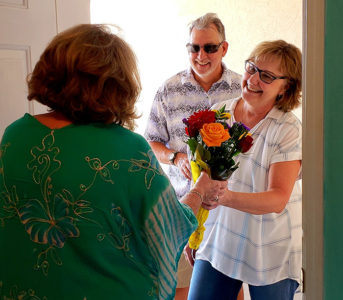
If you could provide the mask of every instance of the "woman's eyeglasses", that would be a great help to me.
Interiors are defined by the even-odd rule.
[[[202,46],[201,46],[197,44],[187,43],[186,47],[187,47],[188,52],[194,53],[198,53],[199,52],[201,48],[203,48],[205,52],[209,54],[216,53],[224,41],[220,42],[222,43],[216,44],[206,44]]]
[[[275,80],[278,79],[285,79],[288,77],[284,76],[278,77],[273,75],[266,71],[259,69],[255,64],[250,61],[246,60],[248,61],[245,61],[245,71],[251,75],[255,74],[257,71],[259,74],[259,79],[265,83],[270,84]]]

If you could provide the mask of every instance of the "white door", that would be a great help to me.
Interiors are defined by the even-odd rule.
[[[27,98],[26,75],[31,72],[40,55],[50,40],[59,32],[69,27],[78,23],[90,23],[90,0],[0,0],[0,140],[4,130],[11,122],[28,112],[32,115],[46,111],[45,107],[36,102],[29,102]]]

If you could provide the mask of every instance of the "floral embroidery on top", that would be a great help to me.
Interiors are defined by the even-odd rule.
[[[129,251],[129,239],[132,234],[132,230],[128,221],[124,218],[120,207],[113,207],[111,213],[114,217],[114,220],[121,232],[120,238],[118,238],[115,234],[113,237],[116,243],[116,247],[125,251],[125,252]]]
[[[60,193],[54,194],[53,190],[52,175],[60,169],[61,163],[57,158],[60,152],[59,148],[54,146],[55,142],[54,131],[51,131],[48,135],[43,138],[42,143],[40,147],[36,146],[31,149],[31,154],[33,158],[27,165],[28,169],[32,171],[32,176],[34,183],[40,186],[41,198],[28,200],[25,204],[18,209],[18,215],[26,231],[29,235],[32,241],[39,244],[48,245],[47,249],[39,253],[34,269],[41,269],[43,274],[47,275],[49,268],[48,254],[57,265],[61,265],[62,261],[53,247],[62,248],[67,238],[79,236],[79,230],[76,226],[74,218],[71,216],[68,202],[62,197]]]
[[[4,179],[4,169],[2,159],[7,149],[10,145],[11,144],[6,144],[0,147],[0,192],[0,204],[1,202],[0,209],[0,226],[4,227],[5,223],[5,220],[13,217],[17,215],[17,211],[16,206],[18,202],[18,198],[16,190],[16,187],[14,186],[9,189],[6,185]]]
[[[164,175],[163,170],[159,165],[151,149],[146,153],[140,152],[144,159],[129,159],[111,160],[103,164],[100,158],[85,157],[86,162],[95,173],[88,184],[80,184],[80,194],[75,196],[69,190],[54,191],[53,175],[61,169],[61,161],[57,158],[61,151],[55,144],[54,129],[42,139],[41,145],[33,147],[30,151],[32,158],[27,165],[28,170],[32,171],[32,181],[40,187],[40,197],[27,200],[22,206],[16,191],[16,186],[7,187],[4,180],[4,170],[2,161],[9,144],[0,147],[0,225],[5,226],[5,220],[18,215],[27,233],[32,241],[43,246],[43,248],[36,248],[37,258],[34,269],[42,271],[44,275],[48,275],[51,260],[57,265],[63,265],[57,250],[63,248],[68,238],[76,238],[80,236],[80,231],[77,225],[82,221],[91,222],[99,226],[99,232],[107,232],[98,234],[98,240],[102,240],[107,237],[116,248],[125,252],[128,257],[134,258],[130,251],[130,239],[132,235],[132,229],[129,222],[125,217],[120,207],[113,204],[111,211],[116,227],[115,232],[105,230],[102,225],[88,217],[94,212],[91,201],[87,200],[84,196],[93,186],[98,178],[110,184],[115,184],[110,173],[119,169],[122,163],[129,163],[127,172],[138,172],[145,171],[144,179],[146,188],[149,190],[156,175]]]
[[[117,226],[118,230],[118,234],[114,234],[113,232],[108,233],[107,235],[105,234],[98,234],[97,238],[98,238],[99,241],[103,241],[106,237],[110,237],[110,241],[113,242],[114,246],[118,249],[122,250],[125,252],[129,252],[130,250],[129,244],[130,240],[130,236],[132,235],[132,231],[131,227],[129,223],[123,215],[120,207],[115,207],[115,205],[112,205],[113,207],[111,211],[111,215],[112,214],[114,218],[113,219]]]
[[[7,296],[4,291],[3,284],[0,280],[0,299],[7,300],[47,300],[47,297],[42,297],[42,298],[37,296],[34,290],[30,289],[26,290],[27,291],[23,290],[19,291],[18,288],[18,286],[12,286],[8,292]]]
[[[69,210],[68,205],[60,195],[56,195],[53,200],[49,213],[41,202],[36,199],[30,201],[21,208],[19,210],[19,215],[22,222],[25,226],[25,229],[30,236],[31,240],[37,243],[46,244],[60,248],[62,248],[65,242],[68,237],[79,237],[79,231],[74,223],[74,219],[69,214]]]
[[[143,160],[130,159],[132,164],[130,168],[129,167],[129,172],[138,172],[144,169],[146,170],[145,177],[145,184],[148,191],[151,187],[152,182],[156,174],[157,175],[163,175],[163,169],[162,169],[154,155],[152,150],[150,150],[146,153],[140,153],[148,159],[148,160],[141,159]]]
[[[108,166],[112,166],[112,170],[118,170],[120,166],[120,162],[129,162],[130,164],[128,171],[131,172],[139,172],[146,169],[145,178],[145,184],[147,189],[149,190],[155,175],[164,175],[163,170],[155,157],[151,149],[146,153],[140,152],[147,159],[132,159],[128,160],[124,159],[118,160],[112,160],[103,165],[101,164],[101,160],[98,158],[92,158],[86,157],[86,160],[91,168],[96,172],[93,179],[92,184],[87,187],[82,184],[81,189],[85,191],[90,188],[91,185],[93,185],[97,175],[99,174],[101,178],[105,181],[113,184],[114,183],[111,177],[111,173]]]
[[[58,148],[54,146],[55,139],[53,130],[50,134],[43,138],[41,148],[37,147],[32,148],[31,153],[33,158],[28,164],[28,169],[33,171],[33,179],[36,184],[40,185],[41,189],[42,199],[33,199],[27,202],[24,206],[19,209],[19,216],[22,222],[25,226],[25,229],[30,236],[31,240],[37,243],[46,244],[60,248],[63,246],[67,237],[75,237],[79,236],[79,231],[75,225],[73,218],[69,216],[69,212],[68,203],[58,194],[51,198],[53,192],[52,177],[53,173],[59,170],[61,163],[56,157],[60,152]]]

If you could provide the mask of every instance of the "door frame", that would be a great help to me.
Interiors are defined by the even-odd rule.
[[[303,0],[303,78],[303,106],[302,110],[303,118],[303,228],[304,235],[303,246],[304,288],[304,299],[319,300],[324,299],[324,240],[323,236],[324,210],[323,202],[324,164],[324,69],[325,15],[325,0]]]

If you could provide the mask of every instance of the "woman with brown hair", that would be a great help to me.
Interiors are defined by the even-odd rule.
[[[85,24],[76,26],[57,35],[45,49],[28,81],[29,92],[28,99],[37,101],[49,107],[49,113],[33,116],[28,113],[7,127],[0,145],[0,252],[0,292],[5,298],[68,299],[172,299],[176,285],[177,264],[184,246],[197,223],[194,215],[203,201],[210,201],[215,208],[217,204],[212,200],[223,193],[225,184],[210,180],[205,173],[180,203],[147,142],[139,135],[132,132],[136,118],[135,105],[141,89],[135,56],[128,44],[105,26]]]
[[[225,104],[231,116],[229,126],[234,122],[241,122],[250,128],[254,143],[248,152],[238,155],[237,160],[240,164],[229,180],[228,187],[223,196],[219,198],[220,207],[211,211],[207,220],[204,238],[196,254],[189,296],[189,300],[212,299],[235,299],[244,281],[249,287],[251,300],[292,300],[300,283],[301,273],[302,241],[301,210],[301,162],[302,158],[301,145],[301,123],[291,111],[300,104],[301,90],[301,52],[297,47],[282,40],[261,42],[253,51],[245,63],[245,70],[242,80],[242,93],[240,97],[216,105],[220,107]]]

